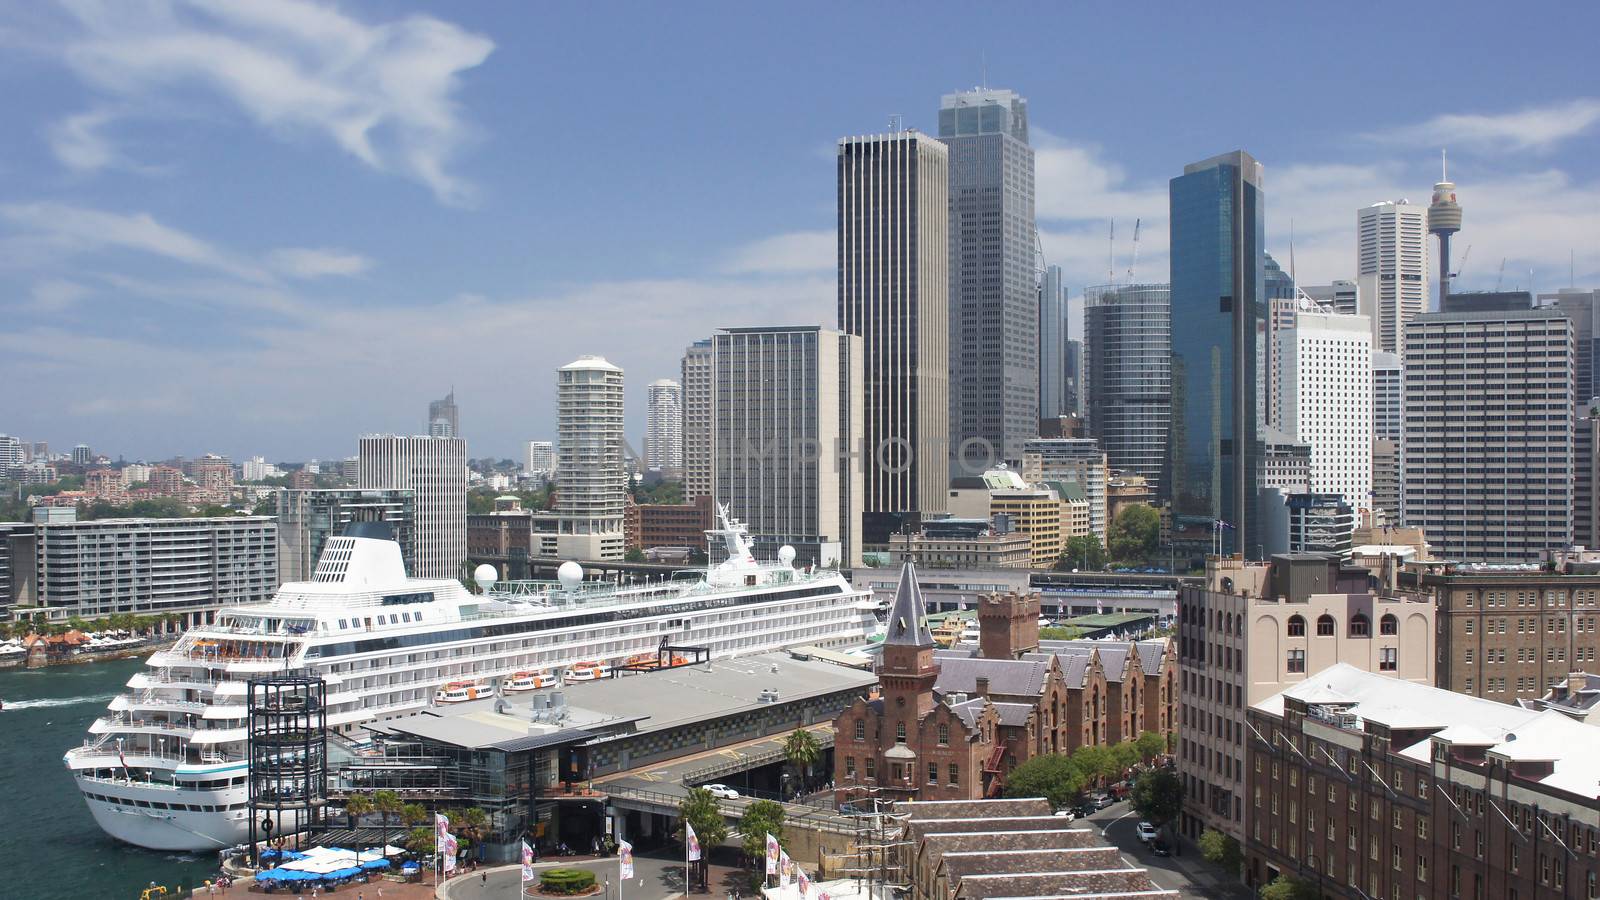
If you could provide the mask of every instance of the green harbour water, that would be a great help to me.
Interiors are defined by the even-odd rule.
[[[151,880],[172,890],[180,885],[198,885],[217,871],[215,853],[184,854],[143,850],[111,840],[95,823],[61,760],[66,750],[82,743],[88,728],[143,663],[139,658],[32,669],[0,669],[0,769],[0,896],[31,900],[135,900]]]

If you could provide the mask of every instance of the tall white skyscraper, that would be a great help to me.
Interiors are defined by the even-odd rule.
[[[785,543],[796,548],[798,564],[859,566],[864,464],[858,452],[863,424],[862,339],[856,336],[814,326],[729,328],[714,336],[714,498],[744,521],[758,552],[772,558]]]
[[[367,489],[412,491],[412,553],[417,578],[460,578],[466,555],[467,469],[466,442],[458,437],[372,435],[359,438],[359,488]]]
[[[556,471],[556,455],[554,442],[534,440],[527,442],[527,456],[525,466],[525,471],[551,473]]]
[[[1293,313],[1293,326],[1278,332],[1278,394],[1281,404],[1281,431],[1311,448],[1309,487],[1314,494],[1340,494],[1348,505],[1357,511],[1371,508],[1372,478],[1373,402],[1371,330],[1366,316],[1345,316],[1302,307]]]
[[[712,435],[711,431],[712,383],[712,343],[710,338],[693,343],[686,351],[681,361],[681,377],[683,409],[682,445],[684,498],[689,501],[712,494]]]
[[[1038,332],[1040,419],[1047,419],[1078,412],[1076,398],[1068,396],[1066,301],[1060,266],[1047,266],[1040,284]]]
[[[558,483],[556,508],[558,515],[558,554],[567,559],[614,560],[624,557],[624,516],[628,487],[628,476],[624,458],[624,393],[623,370],[598,356],[584,356],[558,370]]]
[[[1403,201],[1384,201],[1359,210],[1357,239],[1358,259],[1357,299],[1360,313],[1369,317],[1373,336],[1373,349],[1404,355],[1402,341],[1405,323],[1427,310],[1429,259],[1427,245],[1428,209]]]
[[[683,388],[679,382],[668,379],[659,379],[647,386],[647,429],[645,445],[645,464],[647,468],[677,472],[683,467]]]
[[[907,131],[842,139],[837,143],[839,330],[862,337],[864,354],[866,483],[864,543],[886,545],[889,535],[947,509],[949,482],[949,322],[948,151],[943,143],[925,134]],[[1029,366],[1029,414],[1036,410],[1032,370]]]

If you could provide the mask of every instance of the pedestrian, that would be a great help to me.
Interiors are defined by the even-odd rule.
[[[487,873],[485,872],[480,875],[481,880],[481,884],[486,887],[487,879]]]

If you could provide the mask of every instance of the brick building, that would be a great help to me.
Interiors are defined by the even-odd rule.
[[[661,547],[683,547],[705,551],[707,543],[705,532],[714,527],[714,507],[711,495],[703,495],[690,502],[682,504],[641,504],[636,507],[638,519],[637,546],[642,549]]]
[[[1402,585],[1431,595],[1437,609],[1439,650],[1434,683],[1449,690],[1508,703],[1542,697],[1572,670],[1594,667],[1600,648],[1600,564],[1561,558],[1549,569],[1533,566],[1414,564],[1399,576]]]
[[[835,780],[841,800],[866,787],[896,799],[959,800],[999,795],[1008,772],[1032,757],[1135,737],[1147,721],[1144,695],[1151,685],[1143,671],[1143,654],[1130,644],[1107,642],[1108,652],[1114,647],[1120,681],[1114,689],[1108,681],[1099,646],[1089,642],[1062,648],[1039,641],[1037,594],[987,594],[979,601],[979,645],[939,651],[924,623],[925,609],[913,566],[904,566],[889,620],[879,671],[879,696],[856,701],[835,719]],[[1159,670],[1154,690],[1169,698],[1175,695],[1175,671],[1164,646],[1153,657]]]
[[[1375,898],[1549,900],[1600,896],[1600,730],[1553,710],[1535,711],[1396,679],[1340,663],[1252,706],[1247,719],[1251,735],[1246,795],[1252,811],[1245,846],[1247,880],[1259,886],[1282,872],[1312,883],[1323,896],[1367,900]]]

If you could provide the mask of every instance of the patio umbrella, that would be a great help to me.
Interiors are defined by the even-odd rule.
[[[385,869],[390,867],[390,863],[385,859],[376,859],[362,863],[361,868],[367,870]]]
[[[331,876],[335,878],[349,878],[358,876],[362,873],[360,868],[351,867],[332,872]]]

